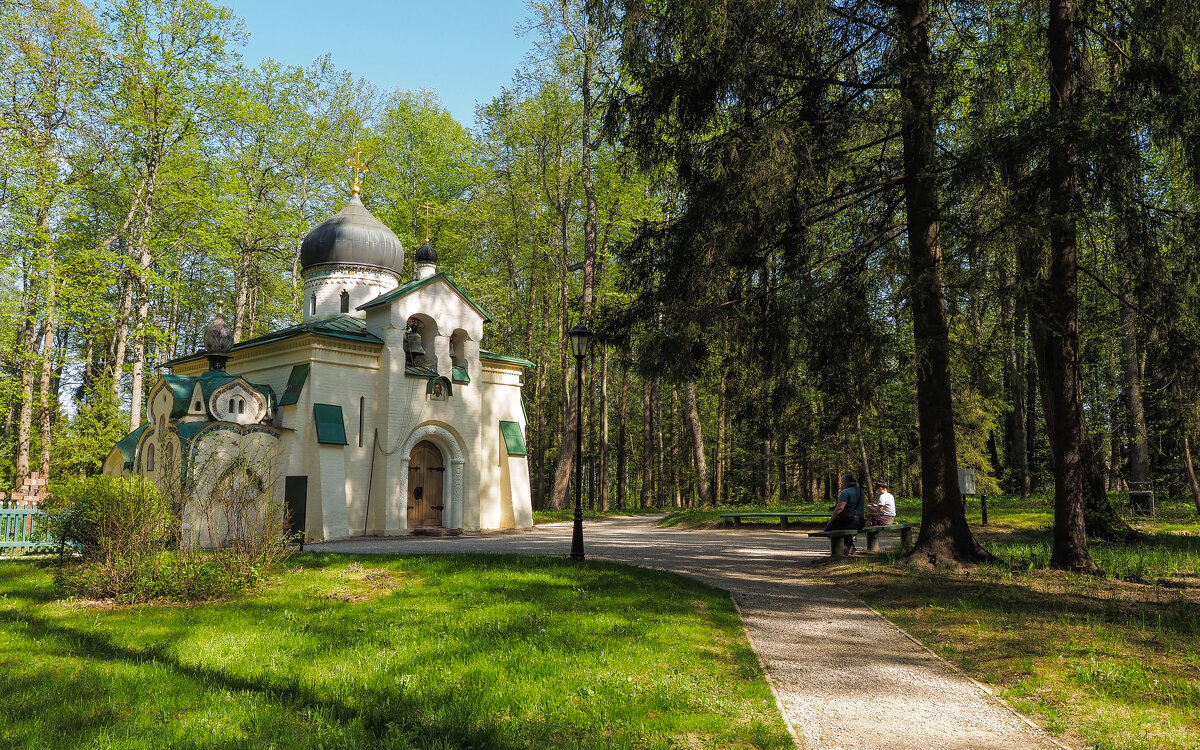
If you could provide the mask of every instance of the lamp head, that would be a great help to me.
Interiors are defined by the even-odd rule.
[[[581,323],[575,326],[568,331],[572,352],[575,357],[582,357],[586,356],[592,332],[584,325]]]

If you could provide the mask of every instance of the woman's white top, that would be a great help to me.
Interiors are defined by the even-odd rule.
[[[884,491],[877,498],[877,504],[880,508],[877,512],[881,515],[894,517],[896,515],[895,500],[893,495],[889,492]]]

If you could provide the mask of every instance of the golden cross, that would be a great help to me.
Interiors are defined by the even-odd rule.
[[[431,215],[435,208],[435,206],[428,202],[427,202],[418,206],[418,209],[425,211],[425,221],[424,225],[425,231],[425,243],[429,243],[430,239],[429,224]]]
[[[358,196],[361,192],[361,185],[360,178],[367,173],[366,164],[362,161],[361,150],[361,146],[355,141],[353,154],[351,158],[346,160],[345,164],[352,168],[353,174],[352,187],[351,191],[353,196]]]

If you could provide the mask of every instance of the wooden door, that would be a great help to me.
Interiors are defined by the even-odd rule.
[[[408,528],[439,526],[443,526],[443,480],[445,471],[441,451],[429,441],[422,441],[413,448],[409,465]]]

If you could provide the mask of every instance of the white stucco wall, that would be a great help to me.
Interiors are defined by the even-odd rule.
[[[303,312],[305,321],[343,314],[362,316],[357,307],[399,286],[399,279],[394,273],[381,269],[349,265],[329,265],[306,270],[304,278]],[[341,307],[341,291],[349,292],[348,310],[342,314]],[[313,303],[315,297],[315,313]]]

